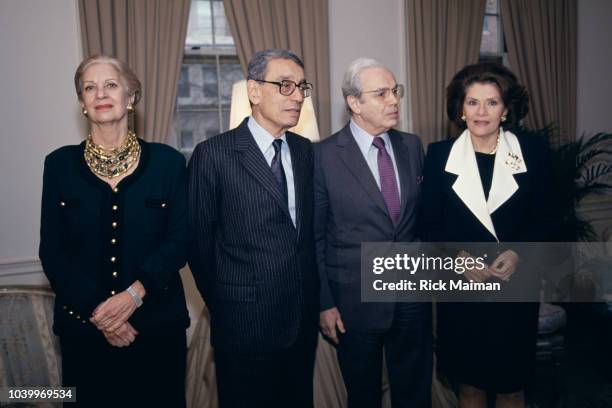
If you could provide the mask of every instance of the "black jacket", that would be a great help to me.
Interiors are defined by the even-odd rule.
[[[313,189],[312,180],[313,164],[312,147],[308,140],[290,132],[285,133],[291,154],[294,177],[296,208],[296,228],[291,220],[289,210],[270,168],[255,141],[245,120],[239,127],[201,143],[196,147],[189,165],[189,202],[190,224],[194,229],[192,250],[189,261],[196,283],[211,313],[212,341],[215,347],[230,351],[251,352],[268,352],[287,348],[304,332],[316,334],[318,322],[318,278],[315,261],[313,229]]]
[[[39,254],[44,271],[56,294],[54,331],[60,335],[75,335],[92,334],[98,331],[89,321],[92,311],[114,292],[123,291],[136,280],[140,280],[147,292],[143,306],[136,310],[129,321],[141,333],[153,333],[159,329],[188,327],[189,321],[179,269],[185,265],[188,240],[185,161],[181,154],[165,145],[140,141],[142,151],[138,168],[113,189],[91,172],[83,158],[84,144],[62,147],[47,156],[44,170],[41,221],[41,236]]]

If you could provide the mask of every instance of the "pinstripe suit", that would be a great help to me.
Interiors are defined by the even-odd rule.
[[[313,188],[312,183],[313,163],[312,148],[308,139],[286,131],[286,138],[291,154],[294,177],[296,209],[296,226],[291,220],[287,203],[245,120],[239,127],[197,145],[189,165],[190,221],[193,231],[193,241],[189,262],[197,285],[211,312],[212,343],[215,348],[218,367],[226,362],[226,357],[238,355],[247,358],[246,365],[254,360],[262,361],[271,356],[278,356],[298,345],[305,344],[305,351],[300,351],[301,356],[309,356],[307,366],[313,365],[317,333],[319,284],[315,260],[313,226]],[[312,366],[307,374],[304,381],[310,381],[310,394],[312,391]],[[261,371],[253,370],[254,378]],[[267,378],[267,388],[273,387]],[[284,377],[290,373],[277,373]]]

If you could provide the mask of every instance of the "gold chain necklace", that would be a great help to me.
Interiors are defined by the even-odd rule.
[[[134,132],[128,130],[128,135],[123,145],[116,148],[107,149],[94,143],[91,134],[89,134],[85,144],[84,157],[87,164],[91,171],[100,177],[113,178],[124,174],[132,168],[138,160],[141,152],[141,148]]]

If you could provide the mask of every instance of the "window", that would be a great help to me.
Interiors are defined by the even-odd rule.
[[[506,61],[506,51],[501,22],[499,0],[486,0],[486,5],[480,51],[480,61],[495,61],[504,64]]]
[[[196,145],[204,140],[228,129],[232,84],[244,77],[237,55],[233,39],[225,14],[222,0],[191,0],[191,4],[185,48],[185,54],[180,73],[173,127],[178,149],[188,158]]]

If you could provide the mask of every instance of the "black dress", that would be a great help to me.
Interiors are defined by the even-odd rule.
[[[525,389],[532,377],[535,358],[538,307],[538,303],[439,303],[438,308],[438,327],[437,346],[438,370],[452,382],[471,385],[484,390],[497,393],[506,393]],[[476,159],[485,197],[488,198],[493,176],[495,155],[476,152]]]
[[[166,145],[139,141],[142,149],[138,167],[113,189],[90,171],[83,157],[84,144],[60,148],[47,156],[44,169],[41,224],[40,257],[44,271],[56,295],[54,314],[54,332],[60,337],[64,386],[77,386],[77,401],[80,406],[185,406],[184,381],[186,350],[185,332],[189,321],[179,269],[185,265],[188,238],[185,160],[181,154]],[[112,295],[125,289],[138,279],[147,291],[143,305],[134,312],[129,321],[139,334],[130,346],[122,348],[112,347],[89,320],[95,307]]]
[[[489,392],[506,393],[527,389],[532,377],[534,367],[539,303],[445,303],[439,302],[437,310],[437,336],[436,351],[439,375],[455,384],[468,384]],[[452,188],[458,176],[444,170],[455,139],[430,144],[425,162],[422,190],[423,201],[420,216],[420,234],[423,241],[436,242],[496,242],[495,236],[491,235],[469,210]],[[535,141],[518,138],[527,169],[525,173],[513,175],[519,187],[515,194],[490,215],[500,242],[545,241],[550,225],[549,209],[550,165],[547,148]],[[486,198],[492,184],[495,155],[476,154],[479,174]],[[512,279],[522,276],[528,276],[531,271],[521,270],[520,265]]]

